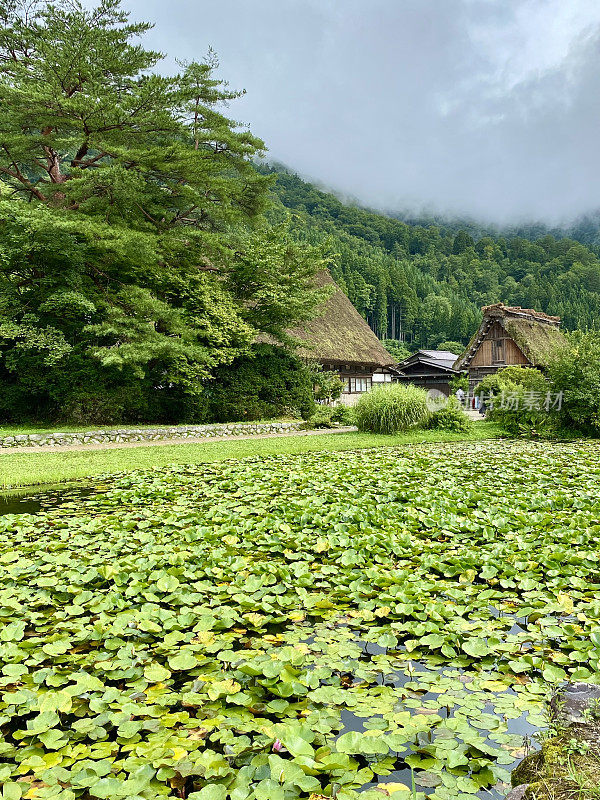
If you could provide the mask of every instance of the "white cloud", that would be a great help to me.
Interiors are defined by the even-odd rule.
[[[178,58],[200,58],[211,44],[221,57],[221,72],[234,87],[246,87],[247,95],[231,107],[231,114],[248,122],[266,141],[272,156],[331,186],[379,207],[419,205],[502,220],[523,215],[557,219],[600,206],[598,141],[600,84],[599,54],[600,4],[595,0],[307,0],[223,0],[218,4],[184,0],[129,0],[135,16],[157,21],[150,43]]]

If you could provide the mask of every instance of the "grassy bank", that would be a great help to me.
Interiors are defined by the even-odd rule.
[[[354,433],[316,435],[214,442],[209,441],[196,444],[178,444],[116,449],[34,453],[20,453],[16,450],[0,452],[0,487],[10,488],[90,478],[101,474],[178,463],[200,463],[259,455],[286,454],[320,451],[338,451],[423,442],[447,442],[496,438],[502,433],[495,424],[481,421],[475,423],[469,434],[457,434],[434,431],[415,431],[395,436]]]

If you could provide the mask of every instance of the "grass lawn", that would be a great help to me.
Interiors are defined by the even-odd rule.
[[[290,454],[319,451],[338,451],[404,444],[490,439],[501,435],[501,431],[495,424],[483,421],[475,423],[469,435],[420,430],[393,436],[353,433],[306,436],[289,436],[278,438],[213,442],[209,441],[196,444],[179,444],[116,449],[37,453],[20,453],[16,450],[0,452],[0,487],[12,488],[89,478],[107,473],[185,463],[192,464],[259,455]]]

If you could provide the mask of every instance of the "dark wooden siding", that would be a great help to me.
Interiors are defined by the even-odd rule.
[[[510,365],[529,365],[530,362],[507,332],[499,323],[495,322],[486,334],[470,364],[469,370],[481,367],[493,367],[497,369]]]

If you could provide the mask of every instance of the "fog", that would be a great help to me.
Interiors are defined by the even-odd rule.
[[[220,74],[235,88],[245,88],[248,94],[231,105],[229,113],[266,141],[270,159],[281,161],[297,172],[373,207],[458,214],[503,223],[525,218],[557,222],[600,207],[600,8],[599,0],[251,0],[125,0],[134,17],[156,22],[145,42],[169,54],[163,69],[172,70],[174,59],[201,59],[212,46],[220,58]]]

